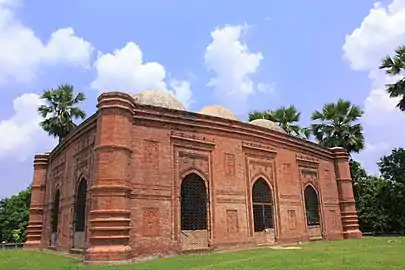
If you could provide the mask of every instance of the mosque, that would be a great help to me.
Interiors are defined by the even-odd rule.
[[[168,92],[149,90],[134,95],[117,92],[104,93],[98,97],[97,112],[82,123],[50,152],[35,156],[31,203],[26,248],[50,249],[81,254],[86,262],[130,261],[142,258],[162,256],[184,252],[222,250],[327,239],[358,238],[362,235],[359,229],[347,152],[341,148],[324,148],[315,143],[288,135],[280,126],[268,120],[260,119],[247,123],[240,121],[233,112],[221,106],[208,106],[197,112],[190,112]]]

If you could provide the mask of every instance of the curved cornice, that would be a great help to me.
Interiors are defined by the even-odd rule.
[[[97,117],[97,113],[95,113],[80,124],[61,141],[50,153],[49,155],[49,159],[51,159],[57,155],[64,150],[78,138],[82,136],[82,135],[95,128],[96,126]]]
[[[143,105],[135,103],[131,96],[133,104],[134,123],[142,125],[167,128],[192,132],[200,131],[205,133],[214,135],[217,134],[225,137],[236,138],[241,138],[246,141],[260,141],[265,142],[271,145],[280,147],[284,146],[291,149],[305,153],[319,156],[330,160],[334,158],[334,154],[332,150],[321,146],[315,143],[280,132],[238,121],[201,114],[193,112],[176,110],[148,105]],[[97,112],[83,122],[53,149],[49,157],[51,158],[65,149],[74,141],[82,135],[92,129],[96,127]],[[118,92],[116,93],[108,93],[109,98],[116,94],[119,98],[123,93]]]
[[[323,147],[315,143],[302,139],[280,132],[249,124],[244,122],[210,116],[192,112],[171,110],[163,108],[158,108],[150,106],[144,106],[136,104],[134,114],[134,123],[150,125],[157,127],[161,126],[167,128],[168,124],[173,129],[180,129],[185,131],[185,128],[192,132],[197,129],[205,133],[214,135],[215,134],[235,138],[243,138],[243,140],[258,140],[265,141],[271,145],[276,145],[280,146],[284,145],[288,148],[293,148],[305,153],[321,156],[327,159],[333,159],[332,151],[328,148]]]

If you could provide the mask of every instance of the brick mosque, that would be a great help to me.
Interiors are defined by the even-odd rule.
[[[197,113],[186,111],[183,105],[167,92],[148,90],[133,96],[117,92],[104,93],[98,97],[97,112],[81,124],[49,153],[35,156],[31,203],[26,248],[50,249],[83,254],[84,261],[91,262],[124,261],[194,251],[232,249],[326,239],[360,238],[362,234],[359,230],[347,153],[341,148],[328,149],[311,142],[288,135],[281,127],[271,121],[260,119],[247,123],[240,121],[236,115],[222,106],[207,106]]]

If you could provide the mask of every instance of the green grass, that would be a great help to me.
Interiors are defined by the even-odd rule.
[[[61,269],[68,270],[78,269],[99,270],[110,270],[114,269],[121,270],[144,270],[173,269],[178,270],[185,269],[190,270],[213,269],[292,269],[296,270],[303,269],[343,269],[347,270],[354,269],[405,269],[405,237],[389,238],[383,237],[379,238],[366,238],[358,240],[348,240],[310,243],[301,245],[302,249],[298,250],[275,250],[267,248],[246,251],[228,252],[199,255],[185,255],[164,259],[160,259],[131,265],[113,266],[82,266],[78,260],[50,253],[25,250],[0,251],[0,270],[10,270],[57,270]]]

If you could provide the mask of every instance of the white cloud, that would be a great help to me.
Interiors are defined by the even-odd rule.
[[[404,42],[405,34],[405,28],[401,26],[405,25],[405,0],[395,0],[385,8],[380,2],[375,3],[374,6],[363,20],[360,26],[353,31],[350,35],[346,36],[346,40],[343,48],[345,57],[349,60],[353,69],[360,70],[367,70],[376,68],[379,65],[382,58],[389,53],[392,53],[397,46]]]
[[[31,157],[33,153],[41,148],[42,151],[49,150],[48,146],[51,146],[53,141],[46,136],[46,133],[42,132],[39,123],[42,119],[37,112],[37,107],[43,103],[38,94],[30,93],[26,93],[16,98],[13,102],[14,114],[8,119],[0,120],[0,160],[5,158],[14,157],[23,160],[28,157]]]
[[[20,22],[15,16],[14,10],[23,3],[17,0],[0,0],[0,84],[17,83],[27,83],[34,79],[40,67],[46,65],[50,66],[59,65],[66,65],[84,68],[89,68],[90,64],[93,47],[90,43],[81,38],[76,36],[72,28],[61,28],[52,33],[48,42],[44,43],[35,35],[34,31]],[[23,160],[34,152],[48,150],[53,143],[41,129],[38,125],[41,119],[37,112],[37,107],[42,103],[38,95],[33,93],[26,93],[14,99],[13,105],[15,112],[13,116],[7,119],[0,120],[0,159],[7,157],[14,157],[18,159]]]
[[[391,147],[404,146],[403,136],[405,119],[404,114],[395,107],[398,100],[389,97],[385,90],[385,84],[395,82],[398,78],[386,75],[384,71],[378,68],[383,58],[388,54],[392,55],[397,46],[405,44],[405,0],[393,0],[391,4],[385,6],[378,2],[374,4],[374,6],[363,20],[359,27],[354,30],[351,34],[347,35],[343,46],[344,58],[349,61],[351,68],[355,70],[367,71],[371,86],[371,90],[365,99],[364,104],[365,115],[363,121],[365,128],[366,140],[376,142],[367,146],[361,159],[372,159],[377,160],[381,155],[386,153]]]
[[[133,42],[129,42],[123,48],[118,49],[111,53],[99,53],[98,58],[94,64],[97,74],[95,80],[91,83],[91,87],[101,92],[112,91],[120,91],[134,93],[144,90],[164,90],[168,91],[172,94],[186,106],[190,105],[191,99],[191,91],[189,82],[185,81],[172,80],[168,85],[165,81],[167,78],[165,67],[158,62],[143,62],[143,54],[139,46]]]
[[[50,39],[44,48],[42,55],[42,60],[49,64],[55,65],[60,64],[68,64],[74,66],[85,68],[90,68],[91,57],[93,50],[93,46],[87,41],[77,36],[72,28],[68,27],[59,29],[52,33]]]
[[[211,32],[212,42],[206,48],[204,57],[207,69],[215,73],[215,77],[211,78],[208,85],[214,87],[217,95],[222,101],[235,110],[241,110],[242,106],[246,104],[247,98],[257,90],[263,90],[264,84],[258,84],[251,78],[258,70],[260,63],[263,59],[263,55],[259,52],[255,53],[250,52],[247,44],[242,41],[242,37],[249,26],[244,25],[239,25],[235,26],[226,26],[222,28],[217,28]]]
[[[17,82],[28,82],[34,78],[39,67],[44,64],[52,65],[67,64],[85,68],[90,66],[89,62],[94,47],[88,42],[81,38],[76,36],[71,27],[59,29],[52,33],[49,41],[45,44],[36,36],[33,30],[24,25],[15,17],[14,10],[21,2],[16,0],[0,0],[0,64],[0,83]]]
[[[374,6],[363,20],[360,26],[354,30],[351,34],[346,36],[345,44],[343,46],[344,56],[349,62],[352,69],[368,71],[372,88],[369,95],[365,101],[365,119],[369,124],[376,125],[385,125],[387,118],[400,118],[402,121],[403,115],[395,107],[398,99],[391,99],[385,91],[385,84],[393,82],[398,78],[391,77],[385,74],[383,70],[378,69],[382,58],[389,54],[392,54],[396,47],[405,43],[405,13],[405,0],[393,0],[393,2],[386,7],[379,2],[375,3]]]

